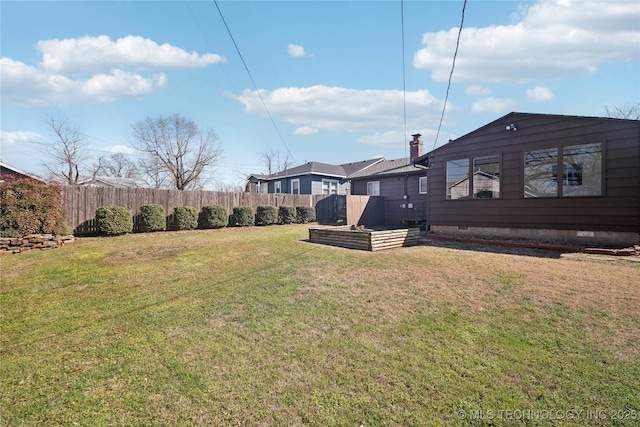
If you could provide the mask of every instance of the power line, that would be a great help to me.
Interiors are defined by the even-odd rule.
[[[224,17],[218,4],[217,0],[213,0],[216,7],[222,20],[231,39],[236,50],[247,73],[260,100],[264,108],[282,143],[286,149],[288,154],[292,159],[296,163],[295,159],[286,143],[269,110],[259,90],[239,48]]]
[[[443,108],[438,127],[436,136],[432,150],[435,149],[440,132],[445,112],[450,89],[453,74],[461,36],[462,28],[463,30],[464,17],[467,0],[464,0],[461,17],[461,21],[457,38],[456,45],[454,53],[451,71],[449,76]]]
[[[401,6],[401,15],[402,49],[402,72],[403,94],[403,115],[404,137],[403,145],[404,149],[405,157],[407,157],[407,147],[406,140],[408,139],[407,130],[406,98],[406,82],[405,59],[405,42],[404,19],[404,0],[401,0],[400,4]]]

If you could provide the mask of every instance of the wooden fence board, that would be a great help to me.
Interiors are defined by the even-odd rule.
[[[185,191],[175,190],[76,186],[64,186],[63,191],[63,201],[69,224],[73,229],[75,235],[96,234],[94,221],[96,209],[102,206],[122,206],[128,208],[134,217],[134,230],[136,226],[136,217],[140,212],[140,207],[149,204],[157,204],[163,206],[166,216],[171,215],[176,206],[193,206],[198,212],[206,205],[220,205],[226,208],[230,214],[236,206],[251,206],[255,211],[258,206],[266,205],[275,206],[317,206],[322,200],[332,196],[322,195],[264,194],[240,192]],[[316,213],[318,221],[334,221],[333,212],[322,209],[318,209]]]

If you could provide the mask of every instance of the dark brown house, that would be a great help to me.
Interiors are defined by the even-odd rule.
[[[426,168],[412,163],[411,160],[418,158],[421,154],[423,142],[419,139],[420,134],[415,134],[410,142],[410,158],[405,158],[394,160],[384,160],[366,169],[351,175],[350,180],[351,194],[358,195],[379,196],[384,198],[384,224],[366,224],[371,225],[401,226],[406,225],[424,225],[426,216],[426,193],[427,189]]]
[[[591,244],[626,245],[638,244],[640,235],[640,120],[519,113],[511,113],[416,159],[414,163],[428,168],[425,219],[430,232],[480,236],[494,236]]]

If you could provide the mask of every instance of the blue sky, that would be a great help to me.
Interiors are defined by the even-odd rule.
[[[382,156],[390,160],[407,156],[409,135],[421,132],[426,152],[512,111],[591,116],[605,116],[605,107],[640,102],[640,2],[604,0],[496,1],[468,0],[457,58],[441,132],[436,141],[464,1],[221,1],[217,3],[250,72],[250,78],[213,1],[1,1],[1,23],[1,160],[22,170],[46,177],[47,148],[53,139],[42,120],[52,116],[67,119],[82,130],[92,157],[121,151],[135,161],[139,156],[133,149],[131,125],[146,118],[177,113],[218,134],[223,158],[213,174],[212,188],[241,184],[247,174],[267,171],[260,154],[266,151],[290,152],[295,164],[311,161],[339,164]]]

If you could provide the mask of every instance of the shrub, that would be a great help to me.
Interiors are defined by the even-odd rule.
[[[197,210],[193,207],[189,206],[179,206],[174,208],[173,221],[173,230],[191,230],[197,228],[198,224],[198,214]]]
[[[95,216],[97,232],[101,235],[119,235],[132,232],[133,228],[133,218],[128,208],[117,206],[102,206],[96,210],[96,214]]]
[[[295,207],[291,206],[280,206],[278,209],[278,222],[281,224],[290,224],[296,222],[296,211]]]
[[[225,207],[217,205],[206,205],[208,206],[203,206],[198,218],[198,228],[203,229],[214,229],[226,227],[228,225],[229,219],[228,213]]]
[[[257,225],[271,225],[276,223],[278,219],[278,214],[277,210],[275,206],[258,206],[256,210],[255,223]]]
[[[6,181],[0,184],[0,237],[18,237],[30,234],[68,234],[72,231],[65,221],[65,211],[62,203],[61,190],[58,185],[48,185],[42,182],[28,178],[24,178]]]
[[[166,220],[164,207],[160,205],[151,204],[149,205],[144,205],[140,207],[140,212],[139,231],[143,232],[165,231],[166,227]]]
[[[231,216],[231,224],[235,226],[250,226],[254,224],[255,217],[253,209],[249,206],[239,206],[233,208],[233,212]]]
[[[314,207],[308,206],[296,206],[296,212],[297,222],[303,224],[310,222],[316,221],[316,212]]]

